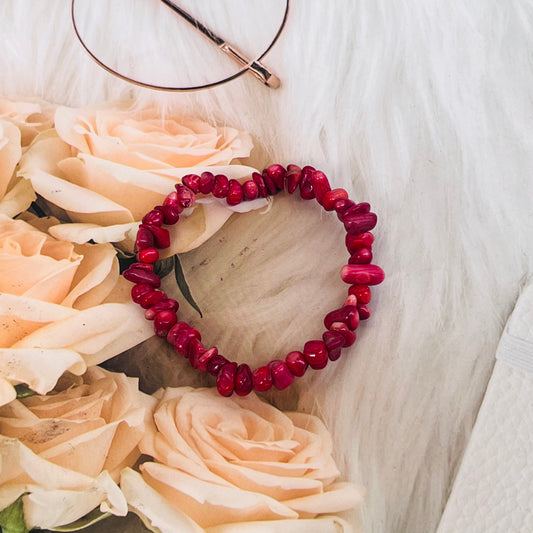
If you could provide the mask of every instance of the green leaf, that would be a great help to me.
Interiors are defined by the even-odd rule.
[[[192,295],[189,287],[186,280],[181,263],[177,254],[174,257],[174,270],[175,278],[180,290],[184,297],[191,306],[199,313],[200,317],[203,317],[202,313],[198,305],[195,301]]]
[[[36,392],[32,390],[25,384],[20,384],[15,386],[16,393],[16,397],[17,399],[21,399],[29,397],[37,394]]]
[[[52,531],[63,532],[67,532],[78,531],[86,528],[112,515],[109,513],[102,513],[99,509],[95,509],[86,515],[72,523],[64,526],[59,526],[52,529]]]
[[[169,257],[164,259],[158,260],[154,265],[154,273],[161,278],[163,278],[169,274],[174,268],[174,257]]]
[[[3,533],[28,533],[29,531],[24,521],[22,496],[9,506],[1,511],[0,512],[0,525]]]

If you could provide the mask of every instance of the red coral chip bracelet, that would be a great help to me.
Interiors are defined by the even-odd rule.
[[[375,227],[377,220],[368,203],[356,203],[348,199],[345,189],[332,189],[324,173],[309,166],[288,165],[287,169],[275,163],[242,184],[237,180],[206,172],[199,175],[186,175],[160,206],[156,207],[143,217],[136,239],[137,263],[132,264],[122,275],[135,284],[131,292],[133,300],[145,309],[145,318],[153,321],[156,335],[167,339],[177,352],[188,359],[192,367],[215,376],[217,389],[222,396],[229,396],[234,392],[242,397],[253,391],[268,391],[273,385],[280,390],[285,389],[298,377],[303,376],[308,366],[314,369],[323,369],[329,360],[334,361],[340,357],[342,348],[354,344],[359,321],[370,317],[368,305],[372,296],[369,286],[382,283],[385,272],[378,266],[371,264],[373,236],[369,231]],[[283,360],[277,359],[252,371],[249,365],[232,362],[219,353],[216,347],[206,348],[202,345],[200,332],[185,322],[178,321],[177,312],[179,303],[160,290],[161,280],[154,270],[153,264],[159,259],[159,250],[170,247],[170,233],[163,226],[177,223],[181,212],[186,208],[192,207],[198,194],[225,198],[228,205],[233,206],[245,201],[274,195],[285,188],[290,195],[299,189],[300,197],[307,200],[315,198],[326,211],[335,211],[346,230],[345,245],[351,255],[348,262],[341,270],[341,279],[350,285],[347,298],[343,306],[327,314],[324,320],[325,330],[321,340],[311,340],[305,343],[302,351],[291,351]]]

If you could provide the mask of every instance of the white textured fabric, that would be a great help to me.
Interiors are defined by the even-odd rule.
[[[270,162],[311,164],[325,171],[334,186],[346,187],[354,200],[369,200],[379,217],[373,256],[388,274],[385,283],[373,290],[372,319],[361,326],[355,345],[336,363],[319,372],[309,372],[286,392],[271,395],[276,404],[296,406],[321,416],[333,434],[336,456],[345,478],[362,483],[368,489],[364,521],[366,533],[434,533],[492,371],[496,346],[524,279],[533,275],[533,157],[531,51],[533,44],[533,3],[529,0],[475,0],[459,2],[436,0],[292,0],[286,30],[264,61],[283,81],[280,90],[270,91],[248,75],[211,91],[173,95],[138,89],[108,75],[86,56],[72,33],[68,0],[1,0],[0,5],[0,93],[12,96],[39,96],[65,105],[81,105],[129,96],[162,108],[187,112],[251,132],[256,146],[249,164],[258,168]],[[238,216],[196,252],[182,258],[194,292],[207,318],[197,325],[226,355],[258,365],[321,334],[321,318],[344,294],[337,274],[346,257],[340,228],[332,217],[281,198],[267,215]],[[143,374],[142,385],[197,384],[200,380],[155,339],[123,357],[122,366]],[[154,23],[155,0],[127,0],[132,9],[143,8],[143,16],[96,36],[108,40],[111,51],[128,32],[143,39],[143,24]],[[94,2],[94,16],[101,21],[121,19],[120,1]],[[244,12],[231,31],[232,42],[241,47],[249,1],[242,0]],[[225,0],[200,3],[217,21],[224,13]],[[188,55],[199,56],[191,41],[184,40]],[[174,63],[173,46],[167,46],[168,62]]]
[[[452,492],[437,533],[531,533],[533,527],[533,284],[523,292],[507,325],[498,347],[497,360],[464,457],[456,478]]]

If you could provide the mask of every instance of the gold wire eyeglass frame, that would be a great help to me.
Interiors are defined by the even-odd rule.
[[[224,53],[236,62],[241,67],[239,71],[221,80],[201,85],[182,87],[151,84],[127,76],[111,68],[94,54],[84,41],[78,28],[75,13],[75,6],[76,0],[71,0],[71,19],[75,34],[84,49],[97,64],[111,74],[123,80],[138,86],[160,91],[177,92],[185,92],[206,89],[218,86],[235,79],[248,71],[265,85],[273,89],[279,88],[281,84],[280,79],[266,68],[260,61],[271,49],[279,38],[287,20],[289,8],[289,0],[285,0],[285,8],[281,23],[272,41],[263,53],[254,60],[247,59],[240,51],[215,33],[171,0],[159,0],[190,24],[206,38],[214,44]]]

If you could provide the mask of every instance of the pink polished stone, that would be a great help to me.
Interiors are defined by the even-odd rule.
[[[207,363],[206,371],[213,376],[217,376],[220,370],[223,366],[229,362],[225,357],[217,353],[211,357]]]
[[[304,357],[309,364],[310,367],[317,370],[323,368],[327,365],[328,359],[328,354],[326,346],[324,342],[320,340],[312,340],[305,343],[303,351]]]
[[[345,347],[353,345],[356,339],[356,333],[348,328],[346,324],[342,322],[336,322],[331,325],[330,330],[338,332],[344,337],[344,345]]]
[[[356,306],[348,305],[339,309],[332,311],[325,316],[324,320],[324,324],[326,329],[330,329],[332,324],[336,322],[342,322],[346,324],[350,330],[355,330],[359,323],[359,318],[357,308]]]
[[[151,264],[141,262],[137,262],[132,264],[131,264],[129,268],[132,269],[136,269],[141,270],[147,272],[153,272],[155,267]]]
[[[168,298],[165,292],[158,290],[152,290],[151,292],[147,292],[140,297],[138,302],[143,309],[147,309]]]
[[[264,182],[266,188],[269,195],[273,195],[277,194],[278,190],[278,189],[275,182],[269,175],[266,169],[262,171],[262,178]]]
[[[248,180],[243,184],[243,188],[244,198],[247,200],[253,200],[257,198],[259,194],[259,189],[257,183],[253,180]]]
[[[289,369],[295,376],[299,377],[303,376],[308,366],[308,364],[303,355],[301,351],[293,351],[286,355],[285,361]]]
[[[319,203],[319,204],[323,205],[324,196],[327,192],[331,191],[331,187],[327,178],[325,174],[321,171],[318,170],[312,173],[311,178],[312,186],[315,197]]]
[[[200,180],[200,176],[199,176],[195,174],[191,174],[184,176],[182,179],[182,183],[190,189],[195,193],[199,193],[200,191],[199,184]]]
[[[164,224],[171,225],[175,224],[179,220],[179,216],[182,210],[179,206],[175,205],[163,205],[155,207],[155,210],[162,212]]]
[[[256,369],[252,372],[253,386],[254,390],[261,392],[269,390],[272,386],[273,383],[271,369],[267,366],[263,366]]]
[[[157,275],[152,272],[148,272],[139,268],[132,268],[130,267],[122,273],[125,279],[134,283],[145,283],[154,287],[161,287],[161,281]]]
[[[373,285],[379,284],[384,280],[385,275],[382,269],[376,265],[368,264],[370,265],[345,265],[341,270],[341,277],[344,282],[352,284]]]
[[[348,199],[348,195],[347,191],[341,188],[337,188],[329,191],[325,193],[322,199],[322,205],[326,211],[333,211],[335,204],[338,200],[344,199]]]
[[[206,171],[201,174],[199,182],[199,189],[200,193],[205,194],[211,194],[215,183],[215,176],[210,172]]]
[[[136,237],[136,245],[135,243],[136,250],[140,251],[144,249],[154,247],[155,240],[153,234],[147,229],[141,226],[138,231]]]
[[[236,179],[230,179],[229,182],[229,187],[228,192],[226,197],[226,201],[228,205],[233,206],[240,204],[243,200],[244,196],[243,190],[241,185]]]
[[[278,190],[284,190],[284,179],[286,174],[286,170],[282,165],[278,164],[271,164],[266,170],[267,174],[274,182]]]
[[[369,318],[371,315],[370,309],[365,305],[359,305],[357,306],[360,317],[361,320],[365,320]]]
[[[153,320],[158,313],[162,311],[169,310],[176,312],[179,307],[179,303],[175,300],[166,298],[168,299],[164,299],[150,307],[145,311],[145,318],[148,320]]]
[[[371,207],[369,203],[365,202],[360,203],[351,205],[345,204],[342,210],[337,212],[338,218],[343,222],[348,218],[354,215],[359,214],[366,214],[370,212]]]
[[[202,344],[196,337],[191,337],[188,344],[187,349],[187,357],[190,363],[193,368],[198,368],[198,363],[199,359],[206,351],[205,347]]]
[[[347,216],[345,211],[343,215],[343,223],[345,228],[348,233],[353,234],[360,234],[364,232],[368,232],[376,226],[377,222],[377,215],[371,212],[367,213],[356,213],[348,215]]]
[[[145,215],[142,219],[142,223],[145,224],[149,224],[153,225],[160,226],[163,224],[164,220],[163,214],[161,211],[154,209]]]
[[[176,184],[175,187],[177,195],[177,204],[184,209],[188,208],[193,206],[195,202],[195,193],[190,189],[184,185],[180,184]]]
[[[331,361],[335,361],[340,357],[342,348],[344,346],[345,340],[343,335],[337,331],[327,331],[323,333],[323,340],[326,346],[328,352],[328,356]]]
[[[220,174],[215,176],[215,180],[212,194],[217,198],[224,198],[227,196],[229,188],[229,179],[224,175]]]
[[[314,167],[309,166],[305,166],[302,170],[301,180],[299,184],[300,190],[300,196],[302,199],[309,200],[314,198],[315,196],[313,189],[312,180],[312,175],[315,171]]]
[[[212,347],[200,355],[196,361],[197,369],[203,372],[207,372],[207,366],[209,362],[214,356],[218,355],[218,350],[216,347]]]
[[[267,197],[269,193],[268,192],[263,178],[260,173],[254,172],[252,176],[253,181],[257,184],[258,188],[258,197],[265,198]]]
[[[170,329],[177,321],[177,316],[174,310],[169,309],[161,311],[155,316],[154,321],[154,330],[157,336],[163,338],[167,336]]]
[[[234,389],[235,383],[235,378],[237,366],[237,363],[233,362],[228,362],[220,369],[217,375],[216,384],[218,392],[224,397],[228,397],[232,395]]]
[[[353,294],[356,298],[358,304],[368,304],[371,300],[371,288],[366,285],[352,285],[349,289],[349,294]]]
[[[153,291],[153,286],[150,285],[145,283],[139,283],[135,285],[134,285],[131,290],[131,295],[132,299],[135,303],[139,303],[142,296],[147,293]]]
[[[286,363],[280,360],[272,360],[268,365],[271,371],[272,375],[272,380],[274,385],[278,390],[282,390],[286,388],[291,385],[294,380],[294,374],[290,370]]]
[[[191,329],[190,325],[188,323],[180,321],[181,322],[177,322],[174,326],[172,326],[167,335],[167,342],[172,345],[174,345],[175,340],[178,334],[181,330],[187,330]]]
[[[367,264],[371,263],[373,256],[371,248],[359,248],[353,253],[349,259],[348,264]]]
[[[251,392],[253,388],[253,382],[252,373],[250,367],[246,364],[242,364],[237,367],[235,378],[235,384],[234,389],[236,394],[240,396],[245,396]]]
[[[365,247],[371,248],[374,241],[374,237],[372,233],[367,232],[360,234],[347,234],[345,238],[345,243],[348,250],[350,254],[354,253],[357,249]]]
[[[170,247],[170,235],[168,230],[164,228],[158,226],[147,224],[141,224],[140,229],[147,229],[153,234],[155,246],[162,249]]]
[[[287,170],[285,177],[287,184],[287,192],[292,195],[298,188],[301,180],[302,172],[300,167],[296,165],[290,164],[292,165],[288,165]]]
[[[140,262],[152,264],[156,262],[159,258],[159,253],[157,249],[155,248],[147,248],[142,250],[137,254]]]

